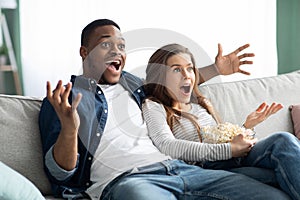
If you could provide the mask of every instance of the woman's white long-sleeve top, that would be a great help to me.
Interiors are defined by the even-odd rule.
[[[167,122],[167,117],[165,108],[160,104],[151,100],[147,99],[144,103],[142,108],[145,121],[146,121],[149,134],[153,142],[158,148],[162,152],[167,155],[171,156],[172,158],[185,160],[186,161],[191,161],[198,162],[209,161],[226,160],[232,158],[231,149],[230,143],[217,144],[213,144],[201,143],[198,136],[197,130],[190,120],[183,117],[179,119],[179,123],[176,123],[173,128],[173,134]],[[192,109],[188,112],[198,117],[198,123],[202,126],[216,124],[215,120],[212,117],[204,108],[197,104],[192,104]]]

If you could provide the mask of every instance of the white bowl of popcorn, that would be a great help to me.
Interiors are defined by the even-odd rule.
[[[225,143],[229,142],[236,136],[240,134],[242,134],[248,139],[252,139],[255,137],[255,133],[253,130],[238,126],[238,125],[227,122],[223,123],[221,123],[217,125],[211,126],[202,126],[201,128],[201,132],[202,142],[205,143]]]

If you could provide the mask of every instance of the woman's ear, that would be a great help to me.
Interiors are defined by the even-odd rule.
[[[87,48],[83,46],[81,46],[80,49],[79,54],[80,52],[80,56],[81,56],[83,60],[87,57],[88,53]]]

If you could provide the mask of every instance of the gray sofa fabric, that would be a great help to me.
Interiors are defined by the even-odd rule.
[[[32,181],[44,195],[51,195],[51,189],[50,184],[45,174],[43,169],[41,140],[39,132],[38,121],[39,110],[41,105],[41,99],[31,97],[8,95],[0,95],[0,132],[1,136],[0,143],[0,160]]]
[[[210,99],[218,112],[224,121],[242,125],[248,114],[253,111],[263,102],[270,104],[273,102],[282,103],[284,107],[277,113],[266,120],[255,128],[258,138],[262,138],[272,133],[272,132],[283,131],[293,132],[293,126],[289,109],[289,106],[293,104],[300,104],[300,70],[293,72],[276,76],[256,79],[252,79],[241,81],[216,84],[212,84],[201,86],[200,89],[203,95]]]
[[[200,89],[204,95],[210,99],[219,112],[224,121],[238,124],[242,124],[248,114],[254,110],[258,105],[264,101],[268,103],[276,102],[284,104],[284,108],[265,122],[256,127],[257,137],[262,138],[273,132],[280,131],[286,131],[293,132],[293,126],[288,107],[292,104],[300,104],[300,70],[287,74],[271,77],[247,80],[234,82],[209,84],[200,86]],[[42,98],[12,95],[0,95],[0,160],[26,177],[46,196],[51,200],[51,187],[43,169],[41,142],[38,125],[38,120],[39,110],[42,102]]]

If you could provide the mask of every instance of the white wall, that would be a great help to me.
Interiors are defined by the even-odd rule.
[[[256,53],[253,66],[243,66],[243,68],[251,72],[252,76],[234,75],[216,80],[227,81],[276,75],[277,71],[276,38],[276,1],[270,0],[188,0],[183,1],[177,0],[153,0],[149,1],[131,0],[127,1],[121,0],[108,1],[100,0],[20,0],[21,37],[24,89],[25,95],[38,96],[45,96],[46,81],[50,80],[54,85],[60,78],[65,82],[69,81],[70,74],[81,74],[81,59],[79,55],[81,29],[88,23],[99,18],[110,18],[119,24],[127,41],[127,59],[126,70],[144,76],[144,67],[153,51],[165,43],[176,42],[181,43],[189,47],[194,53],[197,58],[197,62],[200,66],[214,62],[217,51],[217,43],[221,43],[225,54],[229,53],[245,43],[250,43],[251,47],[246,52],[252,52]]]

